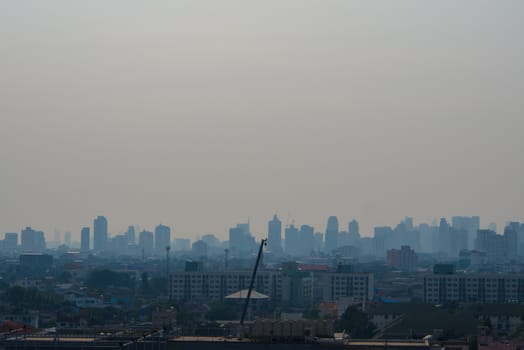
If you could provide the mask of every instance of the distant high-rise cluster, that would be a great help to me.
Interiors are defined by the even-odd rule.
[[[372,235],[362,234],[358,220],[352,219],[341,225],[338,216],[328,216],[324,233],[317,231],[313,226],[306,224],[297,225],[293,223],[284,226],[276,213],[267,223],[267,239],[266,255],[282,259],[318,256],[345,259],[377,259],[385,261],[393,268],[410,271],[416,265],[417,257],[421,254],[430,254],[438,261],[458,259],[474,261],[472,266],[480,266],[485,263],[507,262],[524,256],[524,224],[517,222],[509,222],[501,235],[496,232],[496,225],[491,224],[486,228],[481,228],[479,216],[452,216],[450,220],[442,218],[431,223],[422,223],[415,225],[412,217],[404,217],[396,226],[378,226],[373,228]],[[165,257],[169,252],[176,253],[182,252],[194,258],[202,259],[210,256],[223,255],[222,259],[254,256],[258,248],[259,241],[251,231],[249,222],[240,223],[229,229],[229,240],[221,241],[213,234],[205,234],[192,241],[186,238],[172,236],[171,227],[159,223],[153,230],[144,230],[129,226],[124,232],[110,236],[107,217],[99,216],[94,219],[92,227],[83,227],[80,232],[80,242],[73,242],[70,231],[66,231],[63,236],[63,245],[56,241],[61,236],[59,231],[55,231],[55,241],[46,242],[44,232],[27,227],[20,231],[20,243],[18,233],[6,233],[4,239],[0,241],[0,250],[8,254],[14,254],[18,252],[44,252],[49,248],[76,249],[83,253],[140,256],[144,258],[155,257]]]

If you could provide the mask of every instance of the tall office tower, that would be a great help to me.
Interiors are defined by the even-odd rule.
[[[324,238],[322,233],[320,232],[316,232],[314,235],[314,252],[317,254],[324,251]]]
[[[300,256],[311,256],[314,252],[314,229],[312,226],[306,225],[302,225],[300,229],[299,237],[300,247]]]
[[[354,244],[360,240],[360,231],[357,220],[353,219],[348,225],[349,239],[350,244],[354,245]]]
[[[237,227],[233,227],[235,228],[230,228],[229,233],[229,248],[230,248],[232,252],[237,253],[237,254],[245,250],[244,244],[245,240],[244,236],[246,236],[244,232],[241,228]]]
[[[136,244],[135,229],[135,227],[133,226],[129,226],[127,231],[126,234],[128,242],[128,244],[132,244],[132,245]]]
[[[114,254],[119,255],[127,255],[128,253],[128,248],[129,246],[127,236],[126,234],[122,234],[114,236],[110,239],[111,243],[111,249]]]
[[[375,256],[381,258],[385,258],[387,250],[391,249],[392,243],[393,229],[387,225],[383,227],[374,227],[374,236],[373,240],[374,246],[373,248]]]
[[[161,256],[165,256],[166,248],[170,246],[171,238],[171,231],[170,227],[161,224],[155,227],[155,251],[156,255]]]
[[[69,231],[64,233],[64,244],[68,246],[69,247],[71,247],[71,231],[70,233]]]
[[[229,247],[233,255],[237,255],[241,254],[250,253],[256,251],[257,245],[253,237],[250,233],[249,228],[249,224],[237,224],[236,228],[231,228],[229,231]]]
[[[143,231],[139,233],[139,241],[138,245],[140,250],[140,254],[145,257],[150,257],[153,253],[154,243],[154,239],[153,232],[147,231]]]
[[[295,257],[299,256],[300,248],[299,230],[292,224],[286,228],[285,231],[285,251],[287,255]]]
[[[338,237],[338,241],[337,243],[339,248],[350,245],[349,233],[346,231],[340,231]]]
[[[413,230],[413,218],[411,217],[406,216],[401,222],[403,224],[404,224],[406,231],[410,231]]]
[[[46,248],[45,236],[43,231],[38,231],[34,230],[28,227],[21,231],[21,247],[22,251],[27,252],[43,252]]]
[[[504,233],[505,250],[506,258],[511,259],[513,259],[517,257],[518,249],[518,231],[509,226],[505,228]]]
[[[505,232],[507,228],[508,229],[516,232],[517,234],[517,254],[520,256],[524,255],[524,224],[523,224],[519,222],[509,222],[505,228]],[[492,230],[495,231],[497,230]]]
[[[282,239],[281,235],[282,231],[282,222],[278,218],[276,214],[275,214],[272,220],[268,221],[268,247],[271,252],[278,255],[282,254]]]
[[[325,254],[331,254],[333,250],[337,249],[338,245],[339,226],[337,216],[329,216],[328,220],[325,237]]]
[[[477,236],[477,232],[480,228],[480,220],[479,216],[465,217],[467,216],[453,216],[451,226],[455,229],[465,229],[468,233],[468,249],[474,249],[475,245],[475,241]]]
[[[439,226],[439,252],[448,255],[450,254],[451,240],[451,229],[445,218],[441,218]]]
[[[4,244],[4,251],[11,254],[16,252],[17,250],[18,252],[18,234],[16,233],[5,233]]]
[[[41,252],[45,251],[46,247],[46,244],[45,235],[43,231],[35,231],[35,246],[36,244],[35,250],[39,252]]]
[[[21,231],[21,248],[22,252],[27,252],[36,251],[35,247],[36,247],[35,241],[36,231],[29,227],[27,227]]]
[[[81,231],[81,251],[84,252],[88,252],[90,249],[90,228],[88,227],[83,227]]]
[[[108,224],[107,219],[103,216],[98,216],[94,221],[93,249],[97,252],[103,251],[107,249],[108,239]]]

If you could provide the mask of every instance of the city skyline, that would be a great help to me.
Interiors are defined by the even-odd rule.
[[[426,222],[454,215],[480,215],[484,225],[494,221],[500,228],[509,220],[524,221],[524,165],[519,159],[524,150],[522,109],[524,70],[524,3],[520,1],[460,3],[448,0],[427,2],[405,0],[397,3],[285,1],[268,0],[258,4],[232,0],[214,3],[184,2],[139,3],[119,0],[101,4],[31,0],[27,2],[7,1],[0,3],[0,122],[0,231],[9,232],[30,225],[49,233],[71,231],[74,237],[100,213],[109,218],[112,235],[136,222],[151,231],[158,223],[170,224],[175,235],[190,236],[212,232],[225,238],[228,228],[251,217],[252,231],[258,236],[266,232],[266,219],[278,211],[285,223],[288,218],[323,230],[326,218],[334,214],[344,221],[357,217],[364,235],[370,235],[374,225],[388,225],[407,215]]]
[[[82,232],[86,229],[90,244],[94,251],[106,249],[105,244],[109,244],[110,240],[118,236],[125,236],[131,245],[135,243],[135,230],[137,236],[142,232],[154,233],[155,238],[159,231],[163,231],[160,246],[153,249],[162,251],[168,241],[173,243],[176,238],[189,239],[194,242],[210,234],[223,241],[228,241],[231,231],[236,229],[252,235],[256,239],[272,237],[271,231],[276,232],[280,229],[279,239],[284,242],[286,229],[299,230],[305,227],[312,229],[314,234],[321,233],[325,244],[326,233],[332,232],[337,235],[334,242],[327,245],[334,247],[339,246],[344,242],[336,241],[342,239],[339,234],[355,234],[363,238],[372,238],[376,236],[378,230],[386,229],[391,230],[398,224],[405,224],[408,219],[410,227],[419,227],[423,226],[438,227],[443,223],[448,226],[468,230],[469,220],[475,218],[478,229],[489,230],[502,235],[505,227],[509,227],[512,223],[520,221],[512,218],[501,225],[493,222],[487,222],[478,216],[453,215],[449,217],[434,218],[430,221],[418,220],[411,216],[406,215],[393,222],[382,224],[368,224],[371,228],[368,233],[361,230],[362,223],[356,218],[340,218],[334,214],[325,218],[324,224],[317,226],[311,225],[311,220],[297,221],[293,219],[284,219],[277,213],[266,219],[266,226],[263,232],[254,232],[251,219],[237,221],[226,228],[224,234],[220,229],[191,235],[180,233],[170,224],[163,222],[148,226],[136,224],[126,225],[125,229],[111,230],[111,219],[104,215],[98,215],[91,220],[92,224],[87,226],[79,226],[77,230],[67,230],[62,232],[56,229],[52,233],[39,228],[38,230],[44,234],[49,242],[58,242],[65,243],[67,238],[77,244],[82,244]],[[19,229],[2,231],[6,234],[14,233],[18,234],[29,228],[35,229],[34,225],[24,225]],[[476,237],[476,228],[468,234],[467,244],[472,245]],[[95,232],[98,232],[99,240],[99,248],[94,248]],[[102,221],[102,228],[97,231],[96,223]],[[276,220],[279,224],[271,230],[271,225]],[[355,232],[352,233],[351,224]]]

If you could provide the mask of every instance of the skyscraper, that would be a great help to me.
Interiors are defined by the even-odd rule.
[[[94,230],[93,245],[93,249],[98,252],[103,251],[107,249],[108,237],[108,224],[107,219],[103,216],[98,216],[94,221]]]
[[[359,244],[358,243],[360,239],[359,224],[354,218],[348,225],[349,239],[350,246],[351,245]]]
[[[302,225],[300,229],[299,238],[299,256],[311,256],[314,252],[314,227],[307,225]]]
[[[153,251],[154,243],[154,239],[153,232],[147,231],[143,231],[139,233],[139,241],[138,245],[141,253],[144,257],[148,257],[152,255]]]
[[[285,250],[286,254],[295,257],[299,256],[300,248],[299,230],[292,224],[286,228],[285,231]]]
[[[155,251],[156,255],[162,256],[166,255],[165,254],[166,247],[170,247],[171,236],[171,231],[170,227],[161,224],[155,227]]]
[[[69,247],[71,247],[71,231],[70,233],[69,231],[64,233],[64,244],[68,246]]]
[[[250,253],[256,251],[257,245],[253,237],[250,232],[249,228],[249,224],[237,224],[237,226],[229,230],[229,247],[233,255],[237,255],[241,254]]]
[[[133,226],[129,226],[127,231],[126,234],[128,242],[128,244],[132,244],[132,245],[136,244],[135,231],[135,227]]]
[[[268,247],[271,252],[278,255],[282,254],[282,240],[281,236],[282,230],[282,223],[278,218],[276,214],[275,214],[272,220],[268,221]]]
[[[464,216],[452,216],[452,224],[451,226],[455,229],[465,229],[468,233],[468,245],[469,249],[473,249],[475,247],[475,243],[477,235],[477,232],[480,228],[480,220],[479,216],[466,217]]]
[[[5,233],[4,244],[3,248],[5,252],[7,252],[11,254],[15,253],[18,249],[18,234],[16,233]]]
[[[335,216],[329,216],[328,220],[325,237],[325,251],[327,254],[331,254],[333,250],[337,249],[338,245],[339,226],[337,217]]]
[[[44,233],[43,231],[37,231],[27,226],[21,233],[21,250],[24,252],[41,252],[46,249],[46,245]]]
[[[81,231],[81,251],[84,252],[88,252],[90,249],[90,228],[88,227],[83,227]]]

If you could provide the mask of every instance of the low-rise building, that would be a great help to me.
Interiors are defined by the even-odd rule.
[[[520,303],[524,302],[524,275],[510,274],[433,274],[424,277],[424,301],[433,304],[440,304],[450,302],[475,303],[485,304],[486,303]]]

